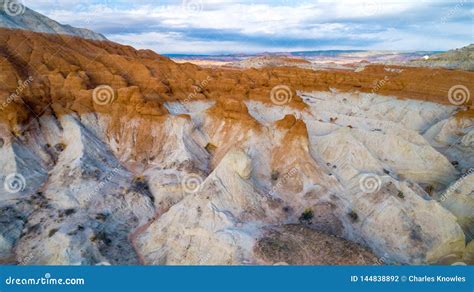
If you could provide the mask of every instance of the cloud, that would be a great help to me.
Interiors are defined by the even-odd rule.
[[[94,0],[77,2],[65,0],[57,1],[36,0],[26,5],[58,21],[76,26],[89,28],[106,35],[109,39],[142,48],[150,48],[160,53],[202,53],[284,51],[328,49],[377,49],[400,50],[443,50],[466,45],[473,42],[473,5],[471,0],[447,1],[418,1],[400,0],[374,1],[351,0],[329,1],[288,1],[284,0],[266,1],[185,0],[181,1],[152,1],[144,0],[128,1]]]

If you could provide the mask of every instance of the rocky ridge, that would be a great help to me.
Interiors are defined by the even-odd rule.
[[[0,27],[11,29],[19,29],[44,33],[59,34],[69,35],[95,40],[106,40],[105,36],[87,29],[73,27],[69,25],[63,25],[25,6],[22,1],[10,0],[0,0]]]
[[[408,65],[416,66],[433,67],[440,67],[452,69],[465,70],[470,71],[474,71],[474,43],[469,45],[458,49],[448,51],[444,53],[437,54],[430,56],[426,59],[416,60],[409,62]]]

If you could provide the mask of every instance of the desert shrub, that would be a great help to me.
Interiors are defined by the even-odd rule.
[[[55,236],[53,235],[59,230],[56,228],[52,229],[49,231],[49,237]]]
[[[151,201],[153,204],[155,201],[155,199],[150,189],[149,185],[144,176],[136,176],[133,180],[130,187],[129,191],[139,193],[148,197]]]
[[[66,144],[62,143],[57,143],[54,147],[57,152],[63,152],[65,149],[66,148]]]
[[[307,223],[311,221],[313,219],[314,215],[314,214],[311,208],[308,208],[304,210],[304,211],[301,215],[299,219],[301,222],[305,222]]]
[[[280,173],[278,171],[274,170],[273,170],[271,174],[271,179],[274,181],[278,180],[278,179],[280,175]]]
[[[64,212],[65,215],[68,216],[72,215],[77,212],[75,211],[77,210],[70,208],[72,209],[66,209]]]
[[[213,155],[215,152],[217,148],[217,146],[213,145],[215,144],[209,143],[205,146],[206,151],[210,154]]]
[[[352,222],[357,222],[358,220],[358,215],[355,211],[351,210],[348,214],[348,215]]]

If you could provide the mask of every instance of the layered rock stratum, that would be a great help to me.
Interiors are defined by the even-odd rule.
[[[474,73],[454,70],[369,65],[358,71],[334,70],[317,71],[298,67],[270,66],[258,69],[202,68],[188,63],[178,64],[149,50],[140,50],[106,41],[94,41],[68,36],[0,29],[0,177],[4,185],[0,190],[0,258],[3,263],[72,265],[121,264],[184,264],[201,265],[284,264],[395,264],[472,263],[473,207],[474,127],[470,94],[474,88]]]

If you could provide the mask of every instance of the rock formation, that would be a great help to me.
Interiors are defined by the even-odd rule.
[[[369,66],[358,72],[343,70],[317,71],[295,67],[267,67],[259,69],[208,69],[189,64],[178,64],[151,51],[139,50],[106,41],[93,41],[75,37],[0,29],[0,179],[0,261],[25,265],[38,264],[234,264],[410,264],[472,262],[472,175],[473,129],[472,100],[468,98],[461,103],[452,104],[451,87],[461,85],[470,93],[474,88],[474,73],[441,69]],[[353,257],[346,257],[347,251],[353,251]]]
[[[444,53],[435,54],[423,59],[418,60],[414,60],[408,63],[408,65],[416,66],[433,67],[440,67],[454,69],[470,71],[474,71],[474,43],[469,45],[458,49],[448,51]]]

